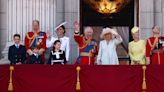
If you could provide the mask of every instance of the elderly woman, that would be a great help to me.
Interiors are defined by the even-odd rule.
[[[133,41],[129,43],[128,47],[129,51],[129,55],[131,60],[131,65],[140,65],[145,64],[145,44],[144,40],[140,40],[139,37],[139,28],[135,26],[135,27],[132,28],[131,33],[133,37],[134,40]]]
[[[101,38],[104,38],[104,40],[100,41],[99,50],[97,58],[97,64],[104,65],[118,65],[119,63],[117,54],[116,49],[117,45],[121,43],[122,42],[122,38],[121,37],[116,31],[116,30],[109,28],[104,28],[101,35]]]

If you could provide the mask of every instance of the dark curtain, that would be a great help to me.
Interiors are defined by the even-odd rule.
[[[129,27],[114,27],[117,31],[119,35],[120,33],[121,38],[122,36],[123,41],[124,42],[122,42],[124,47],[126,50],[127,51],[128,51],[128,47],[129,39]]]

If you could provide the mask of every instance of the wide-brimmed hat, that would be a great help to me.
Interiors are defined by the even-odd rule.
[[[105,34],[111,33],[113,38],[115,36],[113,35],[118,35],[117,31],[115,30],[117,29],[113,29],[106,27],[108,28],[105,28],[103,29],[101,34],[100,37],[103,38]]]
[[[131,29],[131,33],[133,33],[133,34],[139,31],[139,27],[135,26]]]
[[[60,23],[56,28],[55,26],[55,31],[60,27],[65,25],[66,23],[67,25],[67,22],[64,22]]]

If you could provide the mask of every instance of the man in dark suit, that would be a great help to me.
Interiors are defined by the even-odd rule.
[[[24,46],[20,44],[20,35],[19,34],[15,34],[13,37],[14,41],[14,45],[13,45],[9,47],[8,58],[10,62],[10,64],[17,64],[15,65],[20,64],[21,64],[25,63],[26,57],[26,50]]]

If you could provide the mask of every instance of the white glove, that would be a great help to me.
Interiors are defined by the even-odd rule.
[[[111,31],[113,34],[113,35],[117,36],[118,34],[116,30],[112,29]]]

